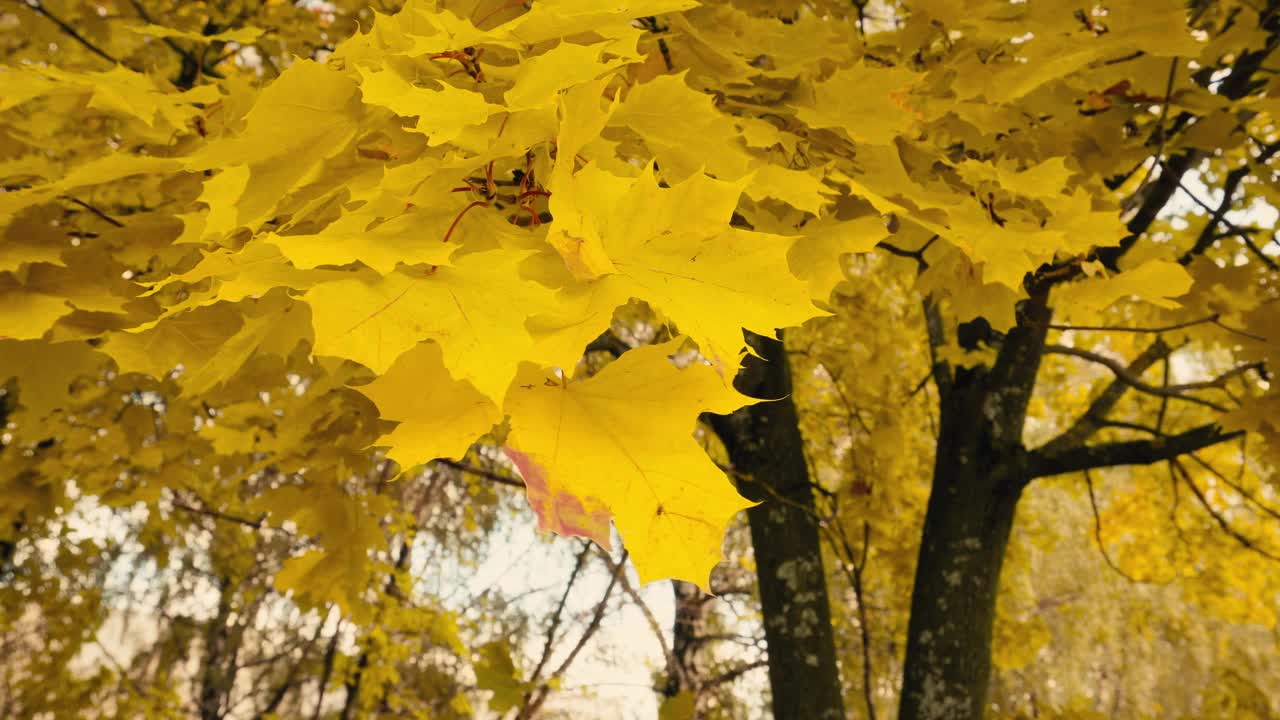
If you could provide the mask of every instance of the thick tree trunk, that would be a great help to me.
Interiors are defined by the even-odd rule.
[[[773,712],[777,720],[844,720],[842,688],[836,658],[819,533],[813,516],[813,498],[791,391],[789,368],[782,342],[753,335],[748,339],[764,361],[749,358],[736,383],[740,390],[755,397],[781,400],[760,403],[715,421],[715,427],[727,449],[742,492],[762,503],[748,511],[768,652]]]
[[[1021,444],[1026,412],[1040,364],[1049,317],[1044,295],[1038,293],[1020,307],[1018,326],[1000,339],[982,321],[961,327],[958,339],[964,348],[995,341],[1001,347],[994,366],[952,370],[944,365],[934,369],[941,393],[941,419],[932,486],[926,515],[912,596],[899,720],[978,720],[983,717],[991,666],[991,641],[1001,567],[1013,525],[1017,502],[1029,478],[1026,448]],[[942,340],[936,326],[930,328],[933,343]]]
[[[964,720],[982,718],[991,664],[990,646],[1001,567],[1023,482],[1021,478],[984,461],[991,449],[962,445],[953,437],[946,437],[945,425],[940,439],[932,489],[925,520],[912,597],[900,715],[901,720]]]

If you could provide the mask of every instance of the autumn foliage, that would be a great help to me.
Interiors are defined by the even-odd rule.
[[[611,569],[610,593],[628,558],[642,584],[675,578],[711,591],[737,514],[759,502],[797,504],[822,533],[836,614],[865,629],[868,557],[883,563],[884,633],[907,640],[879,658],[868,632],[841,654],[846,687],[863,666],[866,686],[845,703],[868,715],[936,680],[936,698],[903,701],[902,718],[977,717],[987,700],[990,643],[1006,543],[1024,563],[1013,510],[1032,481],[1086,499],[1092,537],[1113,569],[1150,583],[1166,563],[1214,574],[1236,601],[1202,600],[1236,621],[1275,625],[1280,400],[1269,372],[1280,349],[1275,227],[1280,9],[1274,1],[959,2],[429,1],[403,3],[20,2],[0,8],[0,362],[2,583],[33,538],[76,534],[59,519],[86,496],[114,509],[139,508],[138,541],[163,569],[173,540],[197,528],[239,526],[216,570],[223,599],[236,597],[231,579],[260,575],[258,595],[370,629],[345,667],[346,717],[393,712],[406,656],[430,646],[466,665],[499,712],[534,718],[560,678],[541,663],[523,681],[505,646],[465,647],[450,612],[413,605],[408,551],[434,498],[414,484],[445,467],[523,488],[539,529],[627,552]],[[794,403],[806,491],[793,497],[750,462],[778,449],[707,416],[760,418],[772,402]],[[925,635],[962,656],[973,641],[905,600],[914,568],[917,604],[943,597],[923,588],[972,581],[979,658],[963,677],[923,663]],[[1140,488],[1155,467],[1174,504],[1170,533],[1218,544],[1216,560],[1152,559],[1154,511]],[[743,341],[786,329],[793,391],[774,397],[747,387],[760,348]],[[1123,472],[1108,522],[1135,529],[1119,560],[1108,549],[1094,476]],[[141,695],[119,705],[163,716],[182,701]],[[421,717],[469,716],[466,701],[425,702]],[[1036,658],[1019,656],[997,631],[996,665],[1021,667]],[[688,682],[669,695],[692,699],[713,685]],[[456,676],[440,683],[437,698],[464,696]],[[268,713],[299,691],[291,673]],[[468,515],[451,534],[497,523]],[[395,633],[420,644],[383,655]],[[705,700],[688,699],[688,716],[711,717]],[[334,661],[321,670],[318,718]],[[1234,562],[1252,583],[1222,579]],[[887,683],[871,689],[873,661]]]

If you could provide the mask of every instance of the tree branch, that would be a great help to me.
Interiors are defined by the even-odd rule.
[[[334,668],[342,626],[342,620],[340,616],[335,625],[334,632],[327,645],[323,660],[322,671],[318,683],[315,708],[311,720],[319,720],[324,706],[324,699],[328,684]]]
[[[170,503],[171,508],[192,514],[207,517],[218,520],[239,524],[257,530],[264,529],[267,516],[264,514],[255,519],[251,519],[222,512],[205,507],[195,507],[175,498]]]
[[[1103,539],[1103,528],[1094,485],[1091,473],[1087,469],[1084,473],[1091,508],[1094,521],[1094,536],[1103,560],[1107,566],[1126,580],[1136,584],[1144,584],[1149,582],[1134,577],[1118,566],[1110,556]]]
[[[760,668],[767,667],[768,663],[767,660],[760,660],[741,665],[706,681],[703,685],[704,689],[708,689],[735,681],[740,677],[752,671]]]
[[[1217,238],[1217,225],[1224,223],[1235,232],[1235,227],[1225,217],[1234,200],[1237,187],[1251,169],[1247,163],[1232,170],[1228,175],[1223,186],[1223,197],[1217,208],[1211,207],[1188,189],[1182,181],[1178,180],[1177,187],[1195,203],[1211,215],[1208,221],[1195,242],[1178,260],[1182,265],[1186,265],[1210,248]]]
[[[541,656],[536,666],[529,677],[530,682],[536,682],[539,678],[543,669],[550,658],[555,639],[556,633],[562,620],[563,612],[570,594],[590,552],[591,546],[590,542],[584,540],[566,584],[564,591],[552,616],[547,632]]]
[[[859,561],[852,563],[852,574],[853,588],[857,605],[862,663],[863,697],[868,720],[876,720],[877,716],[874,700],[874,690],[872,682],[871,647],[870,631],[866,603],[866,595],[863,584],[863,575],[866,568],[869,552],[871,532],[869,523],[864,521],[862,550]],[[847,539],[841,531],[841,537],[846,540],[846,552],[852,552],[847,546]]]
[[[525,484],[517,478],[507,477],[486,469],[453,460],[443,459],[434,460],[436,464],[451,468],[455,470],[481,478],[497,484],[520,488],[524,488]]]
[[[1177,399],[1202,405],[1221,412],[1227,412],[1227,408],[1211,401],[1184,393],[1197,390],[1214,389],[1221,389],[1227,380],[1251,370],[1256,370],[1262,367],[1262,363],[1251,363],[1238,366],[1210,380],[1166,386],[1156,386],[1148,384],[1119,362],[1094,352],[1072,347],[1059,345],[1046,345],[1045,352],[1049,353],[1073,356],[1102,365],[1113,372],[1117,378],[1134,389],[1155,396]]]
[[[1123,465],[1147,465],[1168,460],[1243,436],[1245,431],[1225,432],[1214,422],[1176,434],[1147,440],[1126,441],[1074,447],[1054,454],[1048,454],[1038,450],[1029,453],[1027,466],[1029,479]]]
[[[69,195],[63,195],[62,198],[89,211],[96,216],[115,227],[120,228],[124,227],[123,223],[110,216],[101,210],[86,202]]]
[[[46,9],[39,0],[18,0],[21,4],[36,13],[44,17],[57,26],[66,34],[97,56],[115,65],[120,64],[118,60],[94,44],[82,35],[72,26]]]
[[[617,583],[625,567],[629,554],[626,550],[612,572],[610,581],[601,599],[595,608],[591,619],[576,643],[567,656],[546,681],[540,683],[526,697],[525,703],[515,716],[517,720],[528,720],[535,717],[548,696],[553,685],[562,677],[591,638],[599,629],[608,607],[608,602]]]
[[[181,61],[181,69],[178,77],[173,81],[174,85],[182,89],[191,89],[202,74],[220,77],[217,73],[213,72],[202,65],[202,59],[197,57],[194,51],[185,49],[170,37],[164,37],[160,40],[178,55]],[[156,24],[139,0],[129,0],[132,6],[143,21],[149,24]],[[267,55],[263,53],[262,57],[266,59]]]
[[[272,693],[269,700],[263,709],[254,715],[254,720],[262,720],[267,716],[275,713],[290,691],[300,684],[298,677],[301,667],[305,662],[312,647],[317,643],[323,632],[324,626],[323,617],[313,636],[305,645],[302,654],[296,662],[292,663],[283,680]]]
[[[1100,248],[1094,254],[1110,271],[1118,271],[1118,261],[1138,240],[1160,214],[1180,185],[1183,175],[1205,158],[1207,154],[1197,149],[1190,149],[1174,155],[1162,163],[1158,155],[1152,160],[1160,166],[1161,172],[1154,182],[1144,185],[1128,205],[1135,209],[1127,224],[1128,235],[1115,247]],[[1261,64],[1280,42],[1280,33],[1264,26],[1268,33],[1266,46],[1258,51],[1243,53],[1236,58],[1226,78],[1218,84],[1217,94],[1233,100],[1238,100],[1250,92],[1254,84],[1253,77]],[[1190,112],[1183,112],[1174,120],[1172,129],[1164,135],[1170,136],[1194,117]],[[1209,75],[1199,84],[1209,87]]]
[[[930,296],[923,299],[923,310],[930,352],[930,364],[934,382],[939,391],[940,398],[944,401],[949,394],[952,385],[950,365],[938,358],[938,349],[946,344],[945,330],[940,310],[936,301]]]
[[[1238,531],[1210,504],[1205,496],[1194,482],[1186,468],[1173,459],[1172,464],[1199,503],[1224,532],[1243,547],[1273,561],[1280,561],[1280,557],[1259,546],[1252,540]]]
[[[892,244],[887,241],[881,241],[877,243],[876,247],[884,250],[895,256],[915,260],[918,266],[919,271],[922,272],[927,269],[929,265],[924,256],[926,251],[940,238],[935,234],[918,249],[914,250],[908,250]]]
[[[1072,447],[1079,446],[1105,424],[1108,414],[1131,386],[1127,380],[1116,377],[1094,400],[1086,411],[1074,421],[1070,427],[1041,447],[1040,451],[1048,455],[1055,455]],[[1168,345],[1158,338],[1125,369],[1127,378],[1140,378],[1143,373],[1162,357],[1166,357],[1173,350]]]
[[[678,680],[678,687],[687,687],[688,683],[682,666],[668,642],[662,629],[652,611],[644,601],[635,587],[630,583],[625,574],[614,562],[608,552],[597,548],[597,552],[611,572],[618,577],[624,591],[633,601],[644,617],[658,643],[667,665],[668,677]]]
[[[1247,490],[1239,483],[1229,478],[1193,452],[1189,457],[1197,464],[1210,473],[1241,496],[1248,503],[1254,506],[1262,513],[1276,520],[1280,520],[1280,512],[1272,508]],[[1243,463],[1246,458],[1242,458]]]
[[[1236,190],[1252,169],[1250,162],[1233,169],[1228,175],[1223,185],[1223,197],[1217,208],[1213,208],[1188,189],[1179,177],[1177,188],[1185,194],[1196,204],[1210,214],[1210,219],[1203,229],[1195,244],[1178,259],[1181,264],[1187,265],[1197,256],[1205,252],[1220,237],[1216,231],[1219,224],[1228,228],[1230,235],[1238,237],[1258,258],[1272,270],[1280,270],[1280,266],[1256,245],[1246,230],[1239,227],[1225,217],[1230,210],[1235,198]],[[1253,161],[1259,164],[1264,164],[1280,150],[1280,142],[1266,147]]]
[[[1059,331],[1082,331],[1113,332],[1143,334],[1158,334],[1175,331],[1203,324],[1212,324],[1231,333],[1240,335],[1249,339],[1261,342],[1266,342],[1266,338],[1227,325],[1222,322],[1220,313],[1214,313],[1204,317],[1163,326],[1149,327],[1106,326],[1094,325],[1073,325],[1051,324],[1049,329]]]

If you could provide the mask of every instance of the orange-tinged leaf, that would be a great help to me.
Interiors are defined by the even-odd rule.
[[[668,357],[680,347],[683,340],[631,350],[590,379],[566,382],[556,373],[526,366],[507,396],[504,407],[511,416],[510,445],[537,465],[545,479],[545,487],[536,497],[578,496],[589,517],[607,507],[643,582],[672,576],[707,586],[709,572],[720,559],[724,529],[734,514],[749,506],[692,435],[700,412],[727,413],[752,401],[727,387],[712,367],[696,362],[681,370]],[[530,473],[539,482],[539,471]],[[551,516],[544,505],[544,517]]]
[[[526,453],[508,447],[503,449],[508,458],[512,460],[524,481],[527,500],[538,518],[540,529],[566,537],[584,537],[592,540],[605,549],[612,549],[611,527],[610,523],[612,515],[600,500],[592,496],[583,497],[561,489],[553,491],[548,482],[545,469]]]

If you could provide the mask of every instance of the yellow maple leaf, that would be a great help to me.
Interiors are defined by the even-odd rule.
[[[582,215],[579,226],[598,234],[600,251],[614,270],[593,280],[587,288],[574,288],[561,294],[562,304],[555,314],[563,316],[581,311],[583,319],[596,313],[595,322],[546,321],[544,326],[557,327],[575,337],[567,346],[580,348],[601,331],[598,313],[600,306],[619,306],[634,298],[646,301],[674,321],[699,344],[704,355],[723,365],[735,365],[743,346],[742,327],[770,334],[777,328],[796,325],[821,313],[811,302],[806,284],[789,273],[777,273],[776,268],[785,267],[793,238],[730,228],[729,223],[745,183],[720,181],[698,174],[670,188],[660,188],[651,168],[636,179],[624,180],[589,166],[574,177],[595,191],[570,198]],[[565,251],[563,244],[557,245],[571,270],[583,259]],[[543,357],[551,364],[569,367],[564,358]],[[554,223],[548,238],[555,246],[558,227]]]
[[[382,417],[400,423],[395,429],[379,438],[376,444],[389,447],[388,456],[406,469],[440,458],[461,458],[473,442],[502,419],[497,407],[469,383],[454,380],[444,366],[440,345],[431,342],[419,344],[401,355],[388,370],[371,383],[355,388],[375,403]]]
[[[25,189],[0,193],[0,218],[6,218],[22,209],[51,199],[58,195],[83,187],[114,182],[136,175],[165,172],[180,169],[183,164],[179,160],[118,152],[94,159],[76,166],[56,181]]]
[[[0,386],[10,379],[18,378],[18,401],[34,418],[43,419],[51,412],[65,405],[71,398],[70,385],[76,378],[96,374],[105,362],[105,357],[83,342],[50,343],[45,341],[0,340]]]
[[[612,44],[607,42],[584,45],[562,42],[551,50],[520,63],[513,76],[513,85],[503,96],[509,111],[530,109],[555,103],[560,91],[586,83],[621,65],[617,59],[601,62],[601,54]]]
[[[802,236],[791,248],[788,258],[793,273],[808,282],[813,299],[826,303],[834,287],[846,279],[839,259],[845,254],[858,254],[872,251],[879,242],[889,237],[884,220],[878,215],[872,214],[850,219],[828,217],[806,224],[801,230]]]
[[[312,308],[316,340],[314,353],[352,359],[381,374],[404,352],[426,339],[439,340],[444,352],[444,363],[453,377],[470,382],[487,397],[500,400],[533,342],[524,325],[526,315],[551,309],[554,298],[552,289],[522,278],[519,267],[529,252],[499,250],[469,253],[452,264],[428,272],[399,270],[382,277],[361,273],[340,281],[317,284],[303,298]]]
[[[185,160],[189,171],[247,165],[251,170],[249,182],[234,200],[237,225],[245,225],[268,214],[282,197],[306,178],[323,161],[341,152],[355,135],[362,112],[358,99],[358,87],[352,79],[324,65],[308,60],[294,63],[262,91],[245,117],[245,129],[241,134],[211,141]]]
[[[167,316],[124,332],[110,333],[102,351],[114,358],[122,372],[141,372],[159,378],[181,367],[180,381],[185,394],[202,394],[230,379],[257,352],[285,356],[307,337],[308,310],[281,293],[274,293],[260,300],[245,300],[239,303],[218,303]]]
[[[1112,276],[1087,278],[1056,289],[1054,297],[1056,307],[1062,308],[1063,317],[1078,323],[1095,322],[1102,311],[1121,299],[1134,297],[1163,309],[1175,309],[1181,305],[1174,299],[1187,293],[1193,285],[1193,279],[1186,269],[1176,261],[1152,260]]]
[[[275,488],[256,498],[252,505],[255,510],[270,513],[276,523],[292,520],[300,533],[316,536],[323,549],[310,549],[285,561],[273,581],[281,592],[293,591],[295,598],[317,603],[332,601],[359,621],[368,622],[371,614],[363,591],[368,587],[371,564],[368,552],[386,548],[386,540],[373,507],[366,507],[359,499],[349,496],[331,483],[317,482],[304,487],[292,485]]]
[[[603,37],[616,38],[632,35],[631,20],[689,9],[697,4],[695,0],[614,0],[604,4],[596,0],[550,0],[534,3],[529,11],[502,27],[511,36],[528,45],[559,37],[565,37],[590,31]]]
[[[727,413],[753,401],[731,389],[711,367],[697,362],[680,370],[668,358],[681,347],[682,340],[631,350],[588,380],[566,382],[555,373],[526,365],[503,405],[511,416],[512,432],[508,443],[543,471],[548,494],[592,499],[612,512],[615,524],[626,543],[642,582],[663,578],[680,578],[706,586],[711,568],[720,560],[724,529],[735,513],[749,506],[692,435],[700,412]]]
[[[158,38],[176,38],[204,45],[214,42],[228,42],[242,44],[249,44],[254,42],[263,35],[265,31],[259,28],[247,26],[233,29],[210,35],[206,35],[199,32],[186,31],[154,24],[145,24],[137,26],[125,26],[124,29],[135,34]]]
[[[178,306],[166,309],[170,313],[183,309],[220,300],[236,302],[247,297],[260,296],[277,287],[305,290],[315,282],[331,277],[332,272],[312,271],[295,268],[277,248],[266,242],[255,241],[247,244],[240,250],[220,249],[205,254],[197,264],[185,273],[174,274],[155,284],[152,294],[176,282],[194,284],[211,279],[216,281],[216,286],[205,295],[192,295],[198,302],[185,301]]]
[[[564,537],[582,537],[590,539],[607,550],[612,550],[611,523],[612,514],[603,502],[593,496],[580,496],[557,485],[554,489],[548,481],[544,468],[528,455],[511,447],[505,447],[504,452],[514,464],[525,484],[526,498],[539,519],[539,528]]]
[[[683,73],[677,75],[664,75],[632,88],[611,119],[611,125],[626,128],[642,137],[655,156],[666,178],[672,182],[680,181],[703,169],[721,178],[739,179],[748,171],[750,159],[737,141],[737,132],[732,119],[715,109],[712,97],[689,87]],[[698,138],[697,144],[688,142],[690,138]]]
[[[315,234],[284,235],[270,234],[265,238],[298,268],[313,268],[323,265],[344,265],[359,261],[384,274],[393,271],[399,264],[412,265],[416,264],[439,265],[447,263],[450,253],[457,249],[457,244],[442,242],[458,212],[456,208],[432,208],[425,211],[406,213],[387,220],[369,229],[376,216],[362,212],[349,213]]]
[[[703,171],[720,179],[732,181],[747,179],[744,191],[753,199],[773,198],[816,215],[825,203],[820,175],[781,166],[750,154],[733,118],[719,111],[710,95],[688,87],[685,72],[677,75],[664,75],[632,88],[610,119],[610,127],[625,129],[641,137],[654,156],[666,180],[674,184]],[[688,138],[699,138],[697,143],[689,143]]]
[[[813,103],[797,107],[797,117],[815,128],[838,128],[847,133],[857,143],[888,144],[900,135],[908,135],[916,116],[908,101],[909,89],[922,78],[921,74],[900,67],[884,68],[860,64],[839,71],[815,86]]]
[[[73,308],[62,298],[55,295],[33,292],[19,283],[7,273],[0,275],[0,339],[7,338],[21,340],[32,340],[41,338],[53,325],[60,318],[72,312]]]
[[[397,114],[405,117],[418,116],[414,129],[428,136],[428,143],[434,146],[446,143],[458,137],[466,127],[483,123],[494,113],[504,111],[504,107],[488,103],[482,94],[438,81],[436,88],[419,87],[409,82],[392,69],[375,72],[360,67],[362,95],[365,103],[386,107]]]

